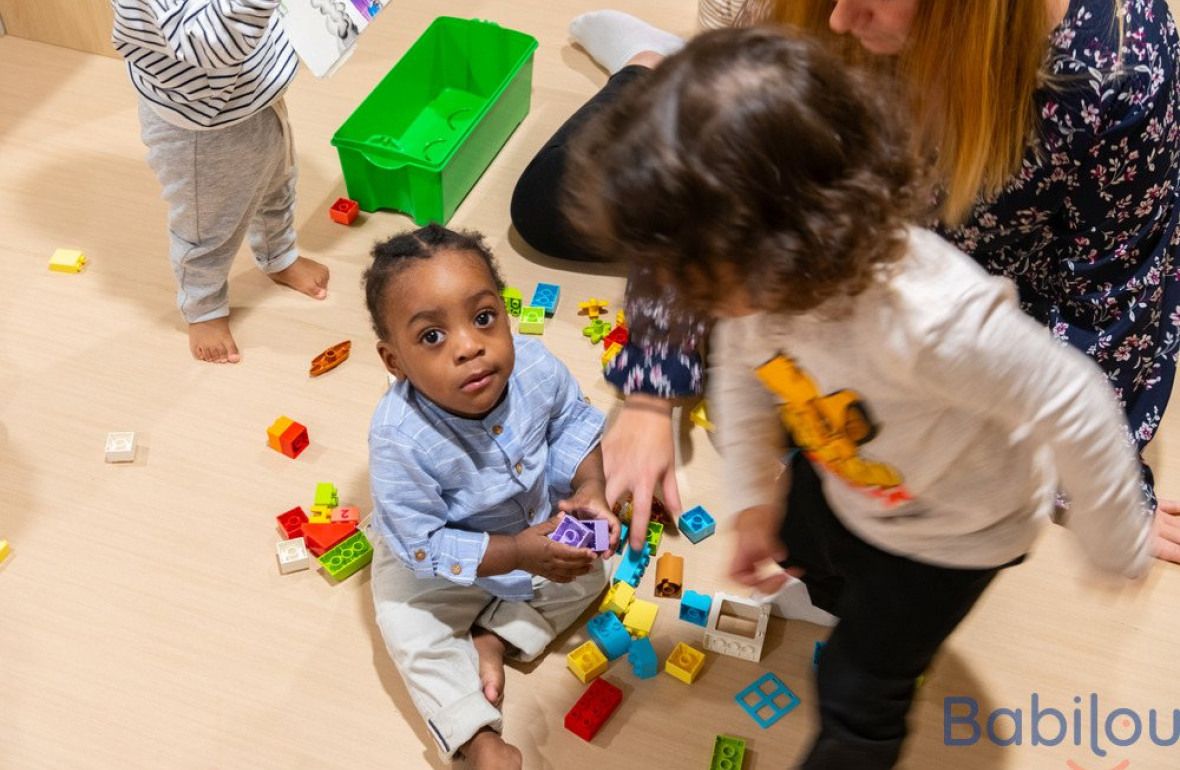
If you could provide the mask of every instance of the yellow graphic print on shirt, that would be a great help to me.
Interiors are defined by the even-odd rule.
[[[822,466],[855,487],[892,505],[911,499],[903,484],[904,478],[890,465],[861,457],[858,448],[873,439],[877,431],[866,406],[855,391],[841,390],[823,396],[814,380],[789,357],[781,354],[756,369],[756,374],[764,385],[782,401],[780,416],[785,427],[789,430],[796,445],[802,449],[810,460]]]

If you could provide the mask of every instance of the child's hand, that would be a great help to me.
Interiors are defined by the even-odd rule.
[[[559,517],[555,517],[529,528],[513,536],[517,552],[517,567],[527,572],[537,575],[558,583],[567,583],[589,572],[595,557],[594,552],[587,548],[577,548],[551,540],[548,536],[555,530],[559,521]]]
[[[768,594],[777,591],[786,581],[788,573],[781,570],[772,570],[767,575],[767,569],[771,563],[776,564],[785,560],[788,552],[778,536],[783,513],[773,506],[757,506],[740,511],[737,518],[737,548],[731,563],[730,576],[744,585],[757,588],[760,592]]]
[[[611,558],[617,549],[620,532],[620,523],[607,504],[603,484],[597,480],[589,480],[576,489],[570,498],[558,502],[557,507],[558,511],[582,520],[595,519],[603,519],[609,523],[610,546],[602,555],[603,559]]]

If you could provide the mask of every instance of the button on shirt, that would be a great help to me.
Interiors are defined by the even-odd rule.
[[[586,402],[569,370],[537,340],[515,336],[516,360],[503,401],[481,420],[455,416],[435,405],[404,380],[393,383],[377,407],[370,429],[370,472],[377,531],[396,556],[420,577],[442,577],[464,585],[474,584],[503,599],[524,600],[533,597],[532,575],[520,570],[497,576],[475,577],[491,534],[514,534],[551,517],[555,502],[570,495],[573,475],[586,456],[600,441],[605,417]]]

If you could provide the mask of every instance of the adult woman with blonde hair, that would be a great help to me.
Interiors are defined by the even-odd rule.
[[[899,108],[907,110],[916,149],[929,160],[939,191],[933,224],[940,233],[992,273],[1014,280],[1024,309],[1056,337],[1084,352],[1105,371],[1128,416],[1129,436],[1142,451],[1159,426],[1173,384],[1180,333],[1180,282],[1176,274],[1180,227],[1177,176],[1180,171],[1180,41],[1164,0],[752,0],[738,17],[741,24],[774,21],[829,40],[859,64],[883,71],[897,90]],[[671,423],[672,400],[702,391],[703,369],[698,351],[708,325],[679,311],[674,296],[629,292],[630,318],[643,332],[606,368],[606,377],[626,395],[623,412],[604,439],[608,499],[632,489],[637,499],[632,539],[643,538],[646,494],[659,485],[673,508],[678,508]],[[675,38],[623,13],[604,11],[582,15],[571,24],[571,35],[613,75],[605,88],[562,127],[522,174],[512,204],[513,222],[524,239],[542,251],[567,258],[598,258],[576,239],[557,202],[568,181],[564,177],[566,143],[581,125],[678,46]],[[1171,515],[1178,507],[1166,502],[1157,507],[1156,555],[1180,562],[1180,519]],[[1155,505],[1153,474],[1143,465],[1144,492]]]

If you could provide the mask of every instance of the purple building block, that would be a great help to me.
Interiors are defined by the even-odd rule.
[[[578,548],[585,547],[589,544],[594,536],[594,531],[578,520],[570,516],[565,516],[560,522],[554,532],[550,533],[549,538],[557,542],[573,546]]]
[[[610,527],[608,521],[601,519],[595,519],[590,522],[593,530],[593,536],[591,549],[599,553],[605,552],[610,546]]]

